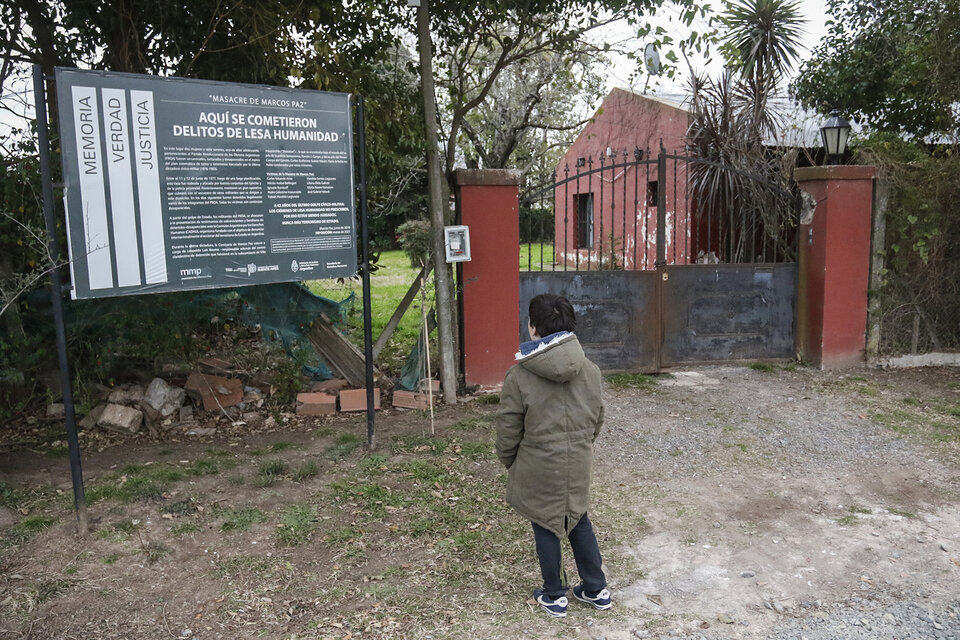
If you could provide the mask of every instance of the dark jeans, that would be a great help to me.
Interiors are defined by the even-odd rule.
[[[576,526],[570,532],[568,536],[576,563],[577,569],[586,592],[593,594],[606,587],[606,579],[601,567],[601,557],[593,528],[588,516],[584,514]],[[537,553],[543,579],[543,588],[546,595],[553,599],[566,595],[568,587],[561,557],[561,543],[556,534],[532,522]]]

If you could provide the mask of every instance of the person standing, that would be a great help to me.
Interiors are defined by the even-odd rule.
[[[608,609],[612,606],[596,538],[588,512],[594,441],[600,432],[604,416],[600,369],[586,357],[575,334],[576,318],[572,304],[562,296],[546,293],[535,297],[530,301],[528,327],[531,340],[520,345],[516,363],[505,375],[496,422],[496,453],[508,470],[507,503],[532,522],[535,544],[543,580],[543,587],[534,591],[534,598],[545,612],[556,617],[566,617],[568,586],[561,556],[561,537],[569,538],[581,582],[572,588],[574,597],[598,609]]]

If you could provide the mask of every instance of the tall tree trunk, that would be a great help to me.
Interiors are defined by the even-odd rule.
[[[62,64],[73,64],[73,61],[64,61],[57,50],[55,38],[56,22],[52,10],[46,2],[30,1],[22,5],[35,40],[40,65],[46,82],[46,95],[48,106],[47,111],[50,125],[56,132],[58,124],[58,116],[56,87],[54,75],[55,67]],[[52,140],[59,137],[51,135]]]
[[[432,232],[439,342],[441,357],[441,380],[445,402],[450,405],[457,403],[456,337],[451,290],[451,272],[445,257],[444,231],[446,202],[444,198],[444,177],[440,166],[438,150],[438,130],[432,64],[432,43],[429,30],[428,0],[421,0],[418,15],[419,54],[421,65],[427,151],[429,203]]]

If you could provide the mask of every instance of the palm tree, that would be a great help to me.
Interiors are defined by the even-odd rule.
[[[792,199],[786,197],[790,172],[783,162],[792,160],[771,154],[763,141],[778,128],[777,116],[768,107],[768,100],[798,58],[803,23],[795,0],[738,0],[726,3],[726,13],[720,18],[726,29],[723,40],[734,53],[727,71],[717,80],[697,77],[691,68],[691,124],[687,140],[694,154],[702,160],[691,165],[690,184],[700,216],[719,221],[717,249],[727,261],[756,260],[770,243],[781,256],[788,247],[784,241],[794,223]]]
[[[725,3],[725,14],[720,18],[727,31],[723,39],[738,55],[732,65],[740,74],[743,79],[751,83],[758,90],[774,90],[781,79],[788,73],[799,58],[800,41],[804,33],[802,26],[806,21],[800,16],[798,0],[738,0]]]

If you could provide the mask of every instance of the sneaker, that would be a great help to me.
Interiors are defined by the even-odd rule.
[[[533,592],[534,597],[540,608],[553,617],[565,617],[568,605],[568,599],[564,596],[554,599],[550,598],[541,588]]]
[[[609,591],[605,588],[591,596],[584,589],[583,584],[573,587],[573,593],[574,597],[583,602],[590,604],[596,609],[605,610],[612,607],[612,603]]]

